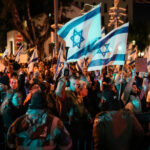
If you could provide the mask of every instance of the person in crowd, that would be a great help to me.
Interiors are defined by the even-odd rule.
[[[130,110],[131,111],[135,113],[139,113],[142,112],[141,102],[139,96],[139,88],[138,90],[137,85],[135,81],[132,85],[132,87],[129,98],[128,102],[125,106],[125,108]]]
[[[90,80],[89,78],[87,86],[88,92],[87,98],[88,97],[86,101],[84,101],[84,104],[90,113],[93,119],[95,116],[99,111],[99,105],[101,97],[100,85],[98,81],[99,80],[95,80],[95,74],[93,71],[90,75]]]
[[[4,143],[6,146],[6,137],[8,129],[13,122],[20,116],[23,115],[24,112],[22,110],[22,93],[18,92],[20,91],[16,91],[14,92],[11,88],[7,93],[5,98],[2,104],[1,105],[0,111],[1,119],[2,123],[1,128],[3,130],[4,138],[5,139]]]
[[[86,90],[82,88],[79,81],[80,81],[79,78],[77,78],[73,76],[72,76],[66,81],[63,77],[58,83],[58,85],[56,90],[56,94],[58,98],[59,104],[59,112],[60,116],[64,122],[66,126],[69,130],[70,131],[73,143],[73,149],[84,149],[84,145],[86,145],[86,136],[88,132],[86,132],[89,128],[88,123],[90,122],[90,118],[89,114],[87,110],[84,106],[83,99],[83,97],[87,96],[87,92],[84,91]],[[66,84],[68,86],[66,90],[63,90],[66,88]]]
[[[131,150],[135,149],[138,150],[142,150],[142,147],[144,132],[142,127],[136,118],[133,113],[127,110],[120,110],[116,111],[105,111],[98,114],[97,115],[94,121],[93,129],[94,145],[94,150],[119,150],[123,150],[121,149],[127,150]]]
[[[22,116],[17,119],[10,127],[8,131],[7,138],[7,140],[8,148],[21,149],[32,149],[30,148],[37,149],[64,149],[68,150],[72,147],[72,142],[68,132],[64,126],[62,121],[58,118],[52,115],[47,112],[45,96],[41,90],[37,90],[32,96],[30,105],[25,115]]]
[[[3,102],[6,95],[6,91],[8,90],[9,86],[9,80],[8,76],[3,74],[4,73],[1,73],[0,80],[0,106],[2,102]]]
[[[103,81],[103,88],[101,100],[101,110],[118,110],[119,106],[120,108],[120,103],[119,103],[117,90],[115,85],[113,84],[111,79],[107,77],[107,79],[106,77]]]

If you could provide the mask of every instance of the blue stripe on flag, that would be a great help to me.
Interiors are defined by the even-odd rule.
[[[113,32],[107,36],[106,36],[100,40],[99,44],[98,42],[95,46],[93,46],[95,43],[95,41],[92,43],[88,45],[70,57],[66,59],[68,60],[71,59],[76,59],[80,57],[81,56],[85,55],[87,53],[87,49],[88,49],[88,53],[92,52],[92,51],[100,48],[104,45],[105,45],[106,42],[112,37],[119,34],[123,33],[127,33],[128,31],[128,26],[126,27],[124,27],[120,29],[115,31],[116,32]]]
[[[19,54],[22,49],[23,47],[23,43],[19,48],[15,56],[15,58],[18,54],[18,52]]]
[[[73,55],[71,57],[67,58],[67,61],[71,59],[76,59],[81,57],[82,58],[81,56],[85,56],[87,53],[91,53],[93,50],[93,48],[92,48],[95,43],[95,41],[94,41],[88,45],[84,47],[79,51]],[[99,38],[98,37],[98,39],[99,39]]]
[[[33,58],[30,62],[30,63],[34,62],[38,60],[38,58]]]
[[[129,65],[131,65],[135,63],[135,60],[134,60],[130,62]]]
[[[89,68],[90,67],[92,67],[95,66],[93,67],[97,66],[101,66],[106,65],[112,61],[116,61],[114,62],[119,61],[125,61],[125,54],[116,54],[111,57],[107,59],[99,59],[91,61],[91,62],[88,67]]]
[[[131,52],[130,55],[131,55],[137,51],[135,50]]]
[[[99,6],[98,4],[99,8],[98,6],[95,10],[91,11],[88,13],[80,17],[79,16],[79,20],[78,17],[76,20],[72,21],[72,23],[69,22],[61,28],[60,29],[57,33],[58,33],[58,35],[64,39],[68,34],[72,28],[74,28],[80,24],[86,21],[87,20],[88,20],[93,17],[100,13],[100,4]],[[66,28],[65,30],[63,29]]]

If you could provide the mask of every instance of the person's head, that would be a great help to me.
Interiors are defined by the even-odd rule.
[[[87,76],[87,68],[85,68],[87,67],[83,68],[83,75],[86,76]]]
[[[86,97],[88,94],[87,86],[87,82],[81,78],[80,77],[80,81],[79,84],[80,82],[79,92],[82,97]]]
[[[16,90],[18,89],[18,78],[17,73],[12,73],[10,80],[10,85],[11,89]]]
[[[34,78],[38,78],[39,76],[39,71],[37,69],[35,72],[34,70],[33,77]]]
[[[33,95],[32,93],[31,102],[29,108],[32,109],[45,109],[46,107],[46,100],[44,96],[44,94],[41,90],[37,90]]]
[[[12,73],[13,71],[13,65],[11,64],[9,65],[8,65],[7,69],[8,73]]]
[[[72,91],[76,91],[79,87],[79,79],[74,78],[76,77],[71,76],[69,79],[70,85],[69,86],[69,90]]]
[[[12,103],[15,107],[19,108],[22,104],[22,96],[21,92],[15,92],[12,98]]]
[[[138,89],[136,83],[133,83],[131,91],[135,94],[139,93],[138,92]]]
[[[112,80],[110,78],[106,77],[107,78],[104,78],[102,85],[103,83],[103,89],[107,88],[111,88],[112,84]]]

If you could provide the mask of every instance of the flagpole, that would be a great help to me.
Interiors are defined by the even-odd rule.
[[[121,97],[121,90],[122,86],[123,76],[124,64],[122,67],[121,77],[120,88],[118,97],[118,101]]]
[[[57,33],[58,25],[58,0],[54,0],[54,25],[55,23],[54,27],[55,33],[54,31],[55,45],[53,56],[54,57],[56,55],[58,47],[58,37]]]

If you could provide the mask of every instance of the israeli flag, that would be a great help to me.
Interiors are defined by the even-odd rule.
[[[63,45],[61,44],[59,52],[59,55],[57,60],[57,64],[54,76],[54,80],[56,80],[59,75],[61,74],[63,67],[64,60],[63,55]]]
[[[100,7],[101,5],[99,4],[90,11],[86,13],[82,16],[77,17],[73,19],[67,23],[57,32],[59,36],[63,38],[65,40],[67,48],[68,46],[69,48],[67,58],[67,62],[74,62],[87,56],[92,52],[92,47],[97,40],[101,37],[101,25]]]
[[[21,61],[20,60],[20,56],[24,51],[24,45],[22,43],[19,47],[17,53],[16,51],[15,60],[17,62]]]
[[[35,48],[29,62],[28,67],[28,71],[31,72],[33,71],[34,65],[34,64],[38,62],[38,56],[37,49]]]
[[[7,48],[6,48],[2,56],[3,59],[5,56],[9,56],[10,54],[10,50]]]
[[[86,59],[84,58],[82,59],[80,59],[76,64],[77,71],[82,72],[83,70],[86,66]]]
[[[88,71],[101,70],[103,66],[114,65],[124,65],[125,59],[126,47],[127,41],[128,29],[129,23],[127,23],[123,25],[122,26],[117,28],[113,30],[104,37],[98,41],[97,41],[93,47],[93,49],[97,49],[97,51],[94,57],[90,63],[88,67]]]
[[[101,30],[101,37],[102,39],[105,35],[105,30],[104,26]],[[96,53],[93,53],[91,58],[90,62],[96,59],[97,56]],[[99,53],[99,51],[96,52]]]
[[[137,47],[135,47],[128,55],[128,57],[127,64],[130,65],[134,64],[135,62],[135,60],[137,56]]]

